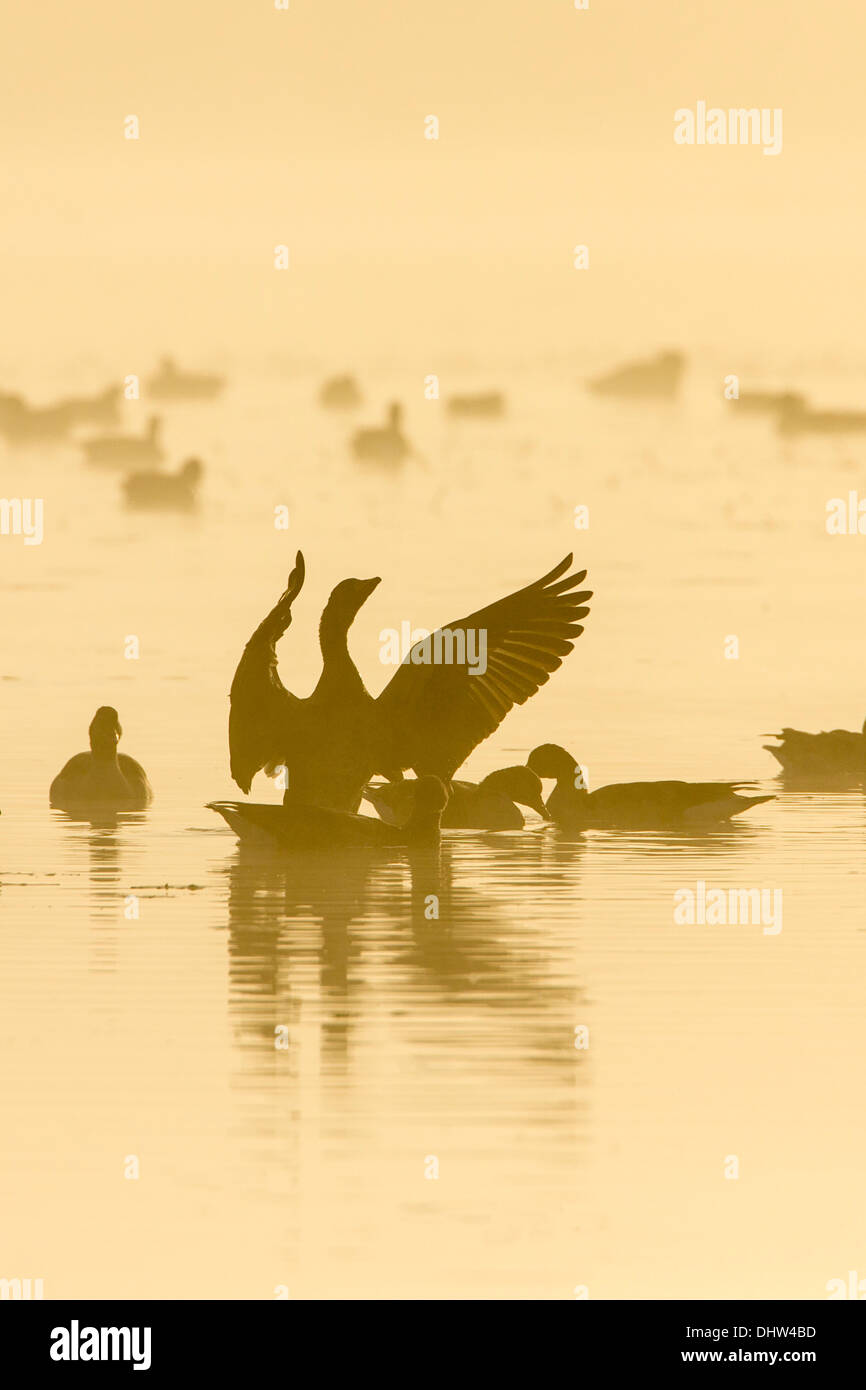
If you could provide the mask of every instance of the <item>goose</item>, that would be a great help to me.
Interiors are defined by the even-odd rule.
[[[665,781],[612,784],[589,793],[579,763],[560,745],[546,744],[535,747],[526,763],[539,777],[555,779],[556,785],[546,804],[547,815],[558,825],[572,829],[607,828],[653,829],[679,824],[692,826],[727,820],[755,805],[774,799],[772,795],[746,797],[736,794],[740,783],[691,783],[679,781]]]
[[[485,418],[498,417],[504,414],[505,406],[504,396],[500,392],[494,391],[483,393],[452,396],[447,403],[447,409],[451,414],[463,417]]]
[[[319,401],[323,408],[340,410],[357,408],[361,404],[362,398],[360,389],[354,377],[347,374],[328,379],[322,385],[319,392]]]
[[[161,417],[151,416],[146,430],[142,436],[110,435],[99,436],[82,442],[82,448],[88,463],[121,466],[140,464],[159,464],[165,455],[160,443]]]
[[[67,411],[73,424],[115,424],[119,418],[119,406],[121,394],[121,388],[117,386],[109,386],[104,391],[89,397],[70,397],[59,403],[59,407]]]
[[[590,380],[588,384],[589,389],[596,394],[626,397],[672,397],[678,391],[685,365],[684,355],[674,351],[659,353],[655,358],[630,363]]]
[[[0,432],[9,440],[16,443],[38,442],[65,439],[74,424],[74,416],[66,404],[42,407],[32,407],[20,395],[0,393]]]
[[[299,551],[285,591],[248,641],[234,675],[230,693],[229,740],[232,778],[246,795],[257,771],[287,767],[287,792],[305,802],[344,811],[357,811],[364,788],[375,774],[398,781],[406,768],[449,781],[473,749],[496,729],[512,707],[529,699],[561,664],[580,635],[591,592],[579,590],[587,571],[567,575],[573,557],[569,555],[539,580],[456,621],[415,644],[377,699],[368,693],[348,650],[348,628],[381,579],[345,579],[332,591],[318,626],[323,672],[311,696],[301,699],[284,688],[277,671],[276,643],[292,622],[292,607],[305,581],[305,562]],[[461,661],[430,660],[449,641],[449,654],[485,633],[485,671]]]
[[[149,377],[146,384],[147,391],[154,399],[171,400],[197,400],[212,399],[221,393],[225,384],[224,378],[218,374],[190,372],[180,369],[171,357],[165,356],[161,361],[157,372]]]
[[[741,391],[735,403],[738,410],[748,412],[771,412],[798,408],[805,405],[805,398],[799,393],[787,391],[747,391]]]
[[[131,474],[122,483],[128,505],[138,509],[171,510],[193,510],[197,500],[196,491],[203,472],[203,464],[196,458],[190,458],[174,474],[151,471]]]
[[[777,421],[779,432],[786,434],[799,434],[814,433],[818,434],[860,432],[866,429],[866,411],[815,411],[808,406],[802,396],[792,396],[785,402],[780,410]]]
[[[783,728],[779,733],[764,735],[782,741],[777,745],[763,745],[779,762],[784,773],[795,776],[853,777],[858,780],[866,777],[866,721],[860,732],[838,729],[814,734],[791,728]]]
[[[142,809],[151,803],[153,793],[144,770],[136,760],[116,750],[122,731],[117,712],[113,707],[99,707],[89,727],[90,752],[78,754],[68,761],[51,783],[49,798],[52,807],[65,810],[97,805],[103,809]]]
[[[521,829],[526,824],[517,804],[527,806],[547,820],[540,778],[525,765],[502,768],[490,774],[477,784],[457,780],[450,783],[450,797],[441,820],[444,828],[500,830]],[[382,820],[391,825],[404,825],[411,814],[418,785],[416,779],[369,784],[364,790],[364,799],[374,806]]]
[[[359,460],[394,465],[404,462],[412,451],[408,441],[402,431],[402,406],[395,402],[390,405],[388,412],[388,422],[384,427],[359,429],[352,437],[352,448],[355,455]]]
[[[207,807],[222,815],[241,840],[298,850],[362,847],[374,848],[435,846],[439,842],[441,817],[448,800],[448,791],[441,780],[431,775],[418,778],[410,816],[404,826],[396,827],[371,817],[310,805],[291,798],[280,805],[222,801],[208,803]]]

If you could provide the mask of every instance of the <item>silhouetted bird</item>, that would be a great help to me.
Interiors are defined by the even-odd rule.
[[[685,366],[685,359],[682,354],[673,351],[660,353],[656,357],[628,364],[590,380],[588,384],[589,389],[597,394],[625,397],[672,397],[678,391]]]
[[[203,464],[196,458],[190,458],[174,474],[155,471],[132,474],[124,480],[123,487],[128,505],[136,509],[149,510],[192,510],[196,506],[198,486],[203,473]]]
[[[805,407],[805,399],[801,394],[793,392],[779,392],[741,391],[735,403],[740,410],[748,412],[757,412],[771,413]]]
[[[794,395],[785,402],[780,409],[777,420],[779,431],[785,434],[801,434],[816,433],[820,434],[860,432],[866,430],[866,411],[816,411],[807,405],[803,397]]]
[[[89,727],[90,752],[77,754],[67,762],[51,784],[49,795],[51,807],[67,810],[97,806],[101,809],[142,809],[151,803],[152,791],[143,767],[134,759],[116,750],[122,731],[117,712],[113,707],[99,707]]]
[[[494,731],[514,704],[523,704],[558,668],[583,630],[590,591],[576,591],[586,572],[563,576],[572,562],[571,554],[541,579],[443,628],[413,647],[377,700],[368,693],[347,648],[348,629],[380,579],[346,579],[335,587],[322,614],[319,633],[324,668],[312,696],[302,700],[287,691],[278,677],[275,644],[291,623],[292,605],[304,583],[304,561],[300,551],[286,590],[248,642],[232,681],[229,731],[232,777],[246,794],[257,771],[288,767],[288,790],[300,800],[355,812],[364,787],[376,773],[394,781],[409,767],[419,776],[432,773],[447,782],[477,744]],[[484,666],[459,658],[484,645]]]
[[[320,389],[319,396],[319,402],[325,408],[343,410],[356,408],[361,404],[362,394],[354,377],[350,375],[344,375],[331,378],[324,382]]]
[[[418,847],[438,844],[442,812],[448,800],[448,793],[443,783],[435,776],[418,778],[416,794],[408,821],[401,827],[387,825],[377,819],[299,802],[292,798],[280,805],[217,801],[206,805],[218,812],[242,840],[273,845],[292,850],[331,849],[354,847],[384,848],[400,846]]]
[[[352,448],[355,455],[360,460],[394,465],[404,462],[412,451],[408,441],[402,431],[402,407],[396,402],[389,406],[387,426],[379,428],[366,428],[358,430],[352,438]]]
[[[84,396],[67,398],[59,403],[59,408],[65,409],[69,414],[73,424],[107,425],[115,423],[119,418],[119,408],[121,396],[121,387],[111,386],[91,397]]]
[[[65,404],[43,407],[32,407],[19,395],[0,392],[0,434],[14,443],[58,441],[66,438],[74,423],[73,413]]]
[[[116,466],[129,466],[139,464],[160,463],[165,456],[160,442],[161,418],[152,416],[145,432],[142,436],[110,435],[101,436],[81,442],[87,463]]]
[[[503,415],[505,408],[505,398],[500,392],[491,392],[466,395],[457,395],[450,398],[447,403],[448,412],[456,416],[482,418],[495,418]]]
[[[791,728],[783,728],[780,733],[765,735],[782,741],[779,745],[763,745],[777,760],[786,774],[801,776],[852,777],[859,780],[866,776],[866,721],[860,733],[841,729],[812,734]]]
[[[452,781],[449,786],[450,797],[442,818],[442,827],[453,828],[498,830],[519,829],[526,824],[517,804],[533,808],[542,818],[547,819],[540,778],[526,766],[513,766],[494,771],[477,784],[459,780]],[[413,779],[369,784],[364,791],[364,799],[374,806],[384,822],[399,826],[405,824],[412,812],[418,781]]]
[[[556,785],[546,804],[547,815],[559,826],[570,829],[608,828],[652,829],[680,825],[693,826],[727,820],[757,804],[773,799],[771,795],[741,796],[736,793],[741,783],[691,783],[679,781],[665,781],[612,784],[589,793],[579,763],[563,748],[554,744],[546,744],[533,749],[526,763],[539,777],[556,779]]]
[[[225,380],[222,376],[212,373],[189,372],[180,369],[171,357],[166,356],[161,359],[159,369],[147,380],[146,387],[148,392],[153,399],[184,401],[213,399],[224,390]]]

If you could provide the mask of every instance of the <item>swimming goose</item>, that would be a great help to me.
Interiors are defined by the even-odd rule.
[[[82,442],[82,448],[88,463],[121,466],[137,464],[160,463],[165,455],[160,442],[161,418],[152,415],[142,436],[113,435],[98,436]]]
[[[380,428],[366,428],[358,430],[352,438],[352,446],[355,456],[360,460],[394,465],[404,462],[411,452],[410,444],[402,431],[402,406],[394,401],[389,407],[387,424]]]
[[[122,389],[118,386],[110,386],[93,396],[70,397],[60,402],[58,407],[67,410],[73,424],[114,424],[119,418],[119,406]]]
[[[356,614],[381,580],[345,579],[333,590],[321,618],[319,633],[323,662],[322,675],[312,695],[302,700],[285,689],[277,672],[276,643],[292,622],[292,605],[303,587],[305,567],[300,551],[286,590],[248,641],[232,681],[229,732],[232,777],[246,795],[258,770],[287,766],[288,792],[309,803],[356,812],[364,787],[376,774],[398,781],[405,769],[450,780],[472,750],[496,729],[514,704],[524,704],[557,670],[581,633],[590,592],[577,589],[587,573],[566,574],[573,560],[570,554],[539,580],[441,629],[415,644],[377,699],[369,694],[348,651],[347,636]],[[433,658],[465,654],[473,638],[479,646],[485,640],[485,666]]]
[[[798,434],[815,433],[819,434],[859,432],[866,429],[866,411],[843,411],[839,410],[817,411],[808,406],[803,397],[795,395],[789,398],[780,409],[777,421],[779,432],[786,434]]]
[[[128,505],[138,509],[171,510],[192,510],[195,506],[197,488],[203,472],[203,466],[200,460],[191,457],[174,474],[151,471],[131,474],[122,482]]]
[[[74,424],[73,415],[67,404],[42,407],[31,407],[20,394],[0,393],[0,433],[13,443],[39,442],[65,439]]]
[[[319,401],[322,407],[332,409],[354,409],[361,404],[362,396],[355,378],[349,374],[330,378],[322,384],[319,394]]]
[[[162,357],[159,368],[147,381],[146,389],[154,399],[173,400],[197,400],[212,399],[221,393],[225,384],[224,378],[218,374],[189,372],[180,369],[171,357]]]
[[[49,798],[52,807],[67,810],[97,805],[103,809],[143,809],[152,801],[152,791],[143,767],[134,759],[116,750],[122,731],[117,712],[113,707],[99,707],[89,727],[90,752],[77,754],[67,762],[51,784]]]
[[[500,392],[493,391],[468,395],[457,395],[450,398],[447,403],[447,408],[450,414],[465,417],[488,418],[504,415],[505,405],[504,397]]]
[[[561,746],[546,744],[533,749],[526,764],[541,777],[556,779],[556,786],[545,806],[549,817],[562,827],[573,829],[606,828],[653,829],[679,824],[692,826],[727,820],[753,806],[775,798],[770,795],[747,797],[737,795],[738,783],[691,783],[679,781],[640,782],[608,785],[590,794],[579,763]]]
[[[779,762],[784,773],[795,776],[852,777],[859,780],[866,777],[866,721],[860,733],[839,729],[812,734],[791,728],[783,728],[780,733],[767,735],[782,741],[777,745],[763,745]]]
[[[441,816],[448,800],[447,789],[438,777],[426,776],[418,780],[410,816],[404,826],[394,827],[374,818],[303,803],[288,797],[282,805],[219,801],[206,805],[221,814],[240,839],[295,850],[348,848],[354,846],[376,848],[434,845],[439,841]]]
[[[685,358],[680,352],[671,351],[660,353],[656,357],[627,364],[610,372],[592,379],[588,383],[589,389],[596,394],[630,397],[671,397],[678,391],[685,365]]]
[[[535,809],[543,819],[547,819],[541,781],[527,766],[513,766],[494,771],[477,784],[457,780],[450,783],[450,797],[442,818],[443,828],[502,830],[523,828],[525,822],[517,804]],[[392,826],[405,824],[412,812],[418,783],[415,779],[369,784],[364,791],[364,799],[374,806],[383,821]]]

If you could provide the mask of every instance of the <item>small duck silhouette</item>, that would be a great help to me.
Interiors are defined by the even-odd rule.
[[[193,510],[197,501],[197,488],[203,473],[203,465],[198,458],[190,458],[174,474],[151,471],[131,474],[122,482],[128,506],[142,510]]]
[[[206,804],[208,808],[218,812],[241,839],[291,850],[329,849],[357,847],[382,848],[435,846],[439,841],[441,817],[448,800],[448,790],[439,778],[429,775],[418,779],[410,816],[405,825],[396,827],[370,817],[325,808],[287,798],[282,805],[219,801]]]
[[[588,383],[589,389],[596,394],[624,397],[673,397],[678,390],[685,367],[685,358],[681,353],[674,351],[659,353],[656,357],[627,364],[610,372],[591,379]]]
[[[213,399],[221,393],[225,385],[225,380],[222,376],[212,373],[190,372],[180,369],[172,357],[166,356],[161,359],[158,371],[147,380],[147,390],[153,399],[182,401],[187,400],[202,400]]]
[[[122,731],[117,712],[113,707],[99,707],[89,727],[90,752],[77,754],[67,762],[51,784],[49,798],[52,807],[65,810],[96,806],[102,809],[142,809],[151,803],[153,793],[144,770],[136,760],[116,750]]]
[[[500,392],[492,391],[491,392],[462,395],[456,395],[450,398],[447,403],[447,409],[450,414],[463,417],[486,418],[496,418],[502,416],[505,410],[505,398]]]
[[[361,404],[362,396],[360,389],[354,377],[348,374],[330,378],[323,383],[319,392],[319,401],[322,407],[328,409],[344,410],[357,408]]]
[[[395,402],[390,405],[388,412],[388,423],[382,428],[366,428],[358,430],[352,438],[352,448],[356,458],[363,461],[394,465],[404,462],[412,451],[408,441],[402,430],[402,406]]]
[[[81,442],[87,463],[114,466],[127,466],[139,464],[159,464],[165,456],[160,441],[161,419],[157,416],[151,416],[143,436],[113,435],[100,436]]]
[[[547,819],[541,780],[529,767],[521,765],[496,770],[477,784],[459,780],[452,781],[449,786],[450,796],[442,818],[443,828],[506,830],[524,828],[525,820],[517,805],[527,806],[536,811],[543,819]],[[392,826],[402,826],[407,822],[413,810],[418,782],[416,778],[392,782],[372,783],[365,788],[364,798],[374,806],[383,821]]]
[[[653,829],[678,825],[694,826],[727,820],[757,804],[774,799],[772,795],[747,797],[736,794],[740,783],[691,783],[679,781],[640,782],[608,785],[590,793],[582,770],[576,759],[558,744],[544,744],[532,750],[526,764],[541,777],[555,779],[556,785],[546,804],[547,815],[558,825],[570,829],[608,828]]]
[[[866,721],[860,733],[839,729],[814,734],[791,728],[783,728],[779,733],[764,735],[782,741],[777,745],[762,745],[776,758],[785,774],[797,777],[850,777],[856,780],[866,779]]]

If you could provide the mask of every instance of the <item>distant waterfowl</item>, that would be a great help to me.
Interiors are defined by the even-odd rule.
[[[777,745],[763,745],[779,762],[785,774],[802,777],[818,777],[866,779],[866,722],[860,732],[839,729],[812,734],[791,728],[783,728],[780,733],[765,735],[782,741]]]
[[[407,768],[448,781],[476,745],[493,732],[514,705],[526,702],[559,666],[581,633],[590,592],[577,589],[587,573],[566,574],[572,560],[571,554],[541,579],[441,629],[414,646],[377,699],[368,693],[347,648],[348,629],[380,579],[347,579],[336,585],[322,614],[319,632],[323,672],[312,695],[302,700],[285,689],[277,672],[276,643],[292,621],[292,606],[304,583],[304,561],[300,551],[286,590],[248,642],[232,681],[229,732],[232,777],[246,795],[258,770],[287,766],[289,793],[298,800],[345,811],[356,811],[364,788],[375,774],[397,781]],[[485,669],[458,658],[483,638]]]
[[[771,413],[782,411],[797,410],[805,406],[805,397],[798,393],[787,391],[747,391],[741,391],[735,403],[738,409],[745,412],[764,413]]]
[[[504,414],[505,408],[505,397],[499,392],[492,391],[484,393],[452,396],[447,403],[448,412],[453,415],[465,417],[484,418],[496,418]]]
[[[588,382],[589,389],[596,394],[626,397],[672,397],[678,390],[685,367],[685,358],[678,351],[662,352],[653,358],[630,363],[594,378]]]
[[[193,510],[197,502],[197,489],[203,473],[203,464],[196,458],[190,458],[174,473],[165,473],[154,471],[131,474],[122,483],[128,505],[140,510]]]
[[[817,411],[808,406],[803,397],[794,395],[785,402],[779,410],[777,421],[780,432],[784,434],[821,434],[836,433],[843,434],[866,431],[866,411],[843,411],[839,410]]]
[[[59,403],[58,408],[67,411],[73,424],[109,425],[118,422],[120,411],[121,388],[117,386],[110,386],[93,396],[69,397]]]
[[[492,772],[478,784],[457,780],[449,784],[450,797],[442,818],[443,828],[502,830],[523,828],[525,820],[517,805],[530,807],[546,820],[542,785],[539,777],[526,766],[511,766]],[[364,791],[364,799],[374,806],[383,821],[391,825],[404,825],[412,813],[418,781],[411,779],[369,784]]]
[[[148,378],[146,385],[147,391],[153,399],[181,401],[204,400],[213,399],[221,393],[225,385],[225,379],[219,374],[183,371],[170,356],[166,356],[161,359],[159,370]]]
[[[409,818],[404,825],[397,827],[373,818],[302,803],[292,798],[279,805],[223,801],[208,803],[208,807],[218,812],[242,840],[262,844],[269,844],[290,850],[331,849],[361,847],[374,848],[435,846],[439,841],[441,816],[448,800],[448,792],[441,780],[431,775],[418,779]]]
[[[342,410],[358,408],[362,401],[362,394],[354,377],[350,375],[341,375],[326,380],[320,388],[319,401],[324,408]]]
[[[99,436],[81,443],[87,462],[100,465],[123,466],[159,464],[165,456],[160,442],[161,419],[156,416],[152,416],[142,436],[110,435]]]
[[[67,405],[32,407],[19,395],[0,392],[0,433],[13,443],[56,441],[66,438],[74,423],[74,417]]]
[[[404,462],[413,451],[402,429],[402,406],[395,402],[390,405],[388,412],[388,423],[382,428],[364,428],[357,431],[352,438],[352,448],[356,458],[363,461],[394,465]]]
[[[555,779],[556,785],[546,804],[547,815],[559,826],[570,829],[611,828],[650,829],[681,825],[691,827],[725,821],[755,805],[774,799],[771,795],[747,796],[737,795],[741,783],[691,783],[679,781],[639,782],[607,785],[592,793],[587,789],[579,764],[563,747],[546,743],[534,749],[527,760],[527,765],[541,777]]]
[[[89,727],[90,752],[79,753],[68,761],[51,784],[49,798],[52,807],[67,810],[96,806],[102,809],[142,809],[151,803],[152,791],[144,770],[136,760],[118,751],[117,746],[122,733],[117,712],[113,707],[99,707]]]

